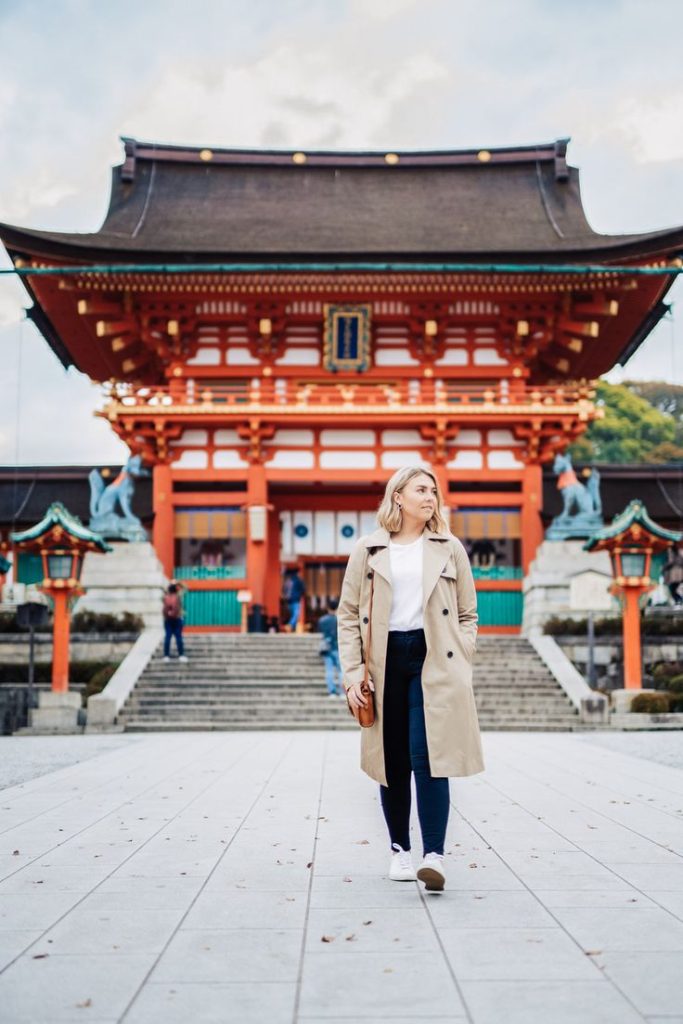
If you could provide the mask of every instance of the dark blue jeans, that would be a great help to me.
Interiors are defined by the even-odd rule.
[[[410,849],[411,773],[415,775],[417,807],[422,837],[424,854],[431,852],[443,854],[450,799],[448,778],[431,776],[427,744],[421,676],[426,650],[426,644],[423,629],[405,632],[389,632],[388,639],[383,702],[383,731],[387,787],[380,786],[381,802],[391,841],[406,850]]]
[[[184,646],[182,633],[183,625],[183,619],[179,618],[166,618],[164,621],[165,632],[164,645],[164,656],[169,658],[170,654],[171,638],[175,636],[178,656],[184,656]]]

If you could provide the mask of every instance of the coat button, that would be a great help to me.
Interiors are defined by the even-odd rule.
[[[373,578],[373,574],[372,572],[368,572],[367,577],[368,579],[372,579]]]
[[[453,656],[453,652],[452,651],[448,651],[447,653],[447,657],[450,658],[454,657]]]
[[[369,620],[368,617],[364,617],[363,619],[363,623],[366,624],[368,624]]]
[[[444,608],[442,612],[443,615],[448,615],[449,613],[448,609],[446,608]]]

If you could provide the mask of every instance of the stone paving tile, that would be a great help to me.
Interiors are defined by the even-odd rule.
[[[152,976],[154,982],[250,982],[255,984],[263,982],[294,982],[297,978],[303,933],[303,929],[187,929],[181,928],[176,933],[160,958]]]
[[[1,792],[0,801],[0,979],[1,1024],[82,1020],[133,1022],[269,1021],[394,1020],[488,1024],[504,1006],[506,1024],[625,1022],[679,1016],[683,947],[683,772],[564,735],[485,734],[486,774],[451,782],[453,810],[447,837],[447,891],[425,895],[417,883],[392,884],[387,877],[388,849],[376,784],[357,771],[358,737],[354,732],[147,735],[131,743]],[[415,813],[412,830],[415,861],[421,851]],[[115,977],[116,1000],[107,996]]]
[[[129,1001],[143,981],[154,961],[154,956],[117,956],[114,969],[113,958],[109,955],[47,956],[43,959],[21,958],[0,976],[0,1002],[3,1024],[55,1024],[67,1021],[86,1020],[102,1022],[120,1019]]]
[[[350,953],[342,957],[311,952],[305,959],[301,993],[300,1013],[302,1019],[312,1016],[327,1020],[348,1017],[358,1020],[379,1018],[415,1020],[416,1012],[419,1020],[428,1020],[435,1016],[465,1017],[465,1009],[449,970],[442,960],[429,953],[398,953],[390,951],[382,953]]]
[[[127,1024],[210,1024],[292,1024],[296,994],[296,983],[270,982],[265,980],[256,985],[249,983],[148,983],[134,1002],[124,1020]]]
[[[533,1022],[546,1022],[550,1024],[641,1024],[643,1018],[615,988],[604,980],[574,981],[569,985],[560,981],[466,981],[462,983],[463,994],[473,1019],[478,1024],[500,1024],[502,1018],[506,1024],[529,1024]]]
[[[625,952],[610,951],[596,957],[596,964],[601,968],[608,979],[614,982],[643,1016],[680,1014],[682,997],[681,980],[683,976],[683,952]]]

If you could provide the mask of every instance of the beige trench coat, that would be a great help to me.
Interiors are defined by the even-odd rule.
[[[476,645],[477,623],[476,594],[468,556],[461,542],[450,534],[435,533],[426,529],[423,550],[423,599],[424,627],[427,651],[422,676],[426,730],[432,777],[466,776],[484,770],[478,721],[472,686],[472,659]],[[364,675],[363,652],[367,636],[371,586],[374,582],[371,642],[368,667],[375,686],[376,719],[373,727],[361,729],[361,767],[369,776],[383,785],[387,786],[383,739],[383,698],[388,626],[392,597],[388,532],[381,528],[357,542],[349,559],[344,579],[338,612],[338,638],[340,658],[346,686],[362,681]]]

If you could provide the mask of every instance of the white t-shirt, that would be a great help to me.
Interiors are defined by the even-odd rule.
[[[388,630],[393,631],[405,631],[423,628],[423,534],[411,544],[401,544],[390,541],[389,548],[392,585],[392,602]]]

